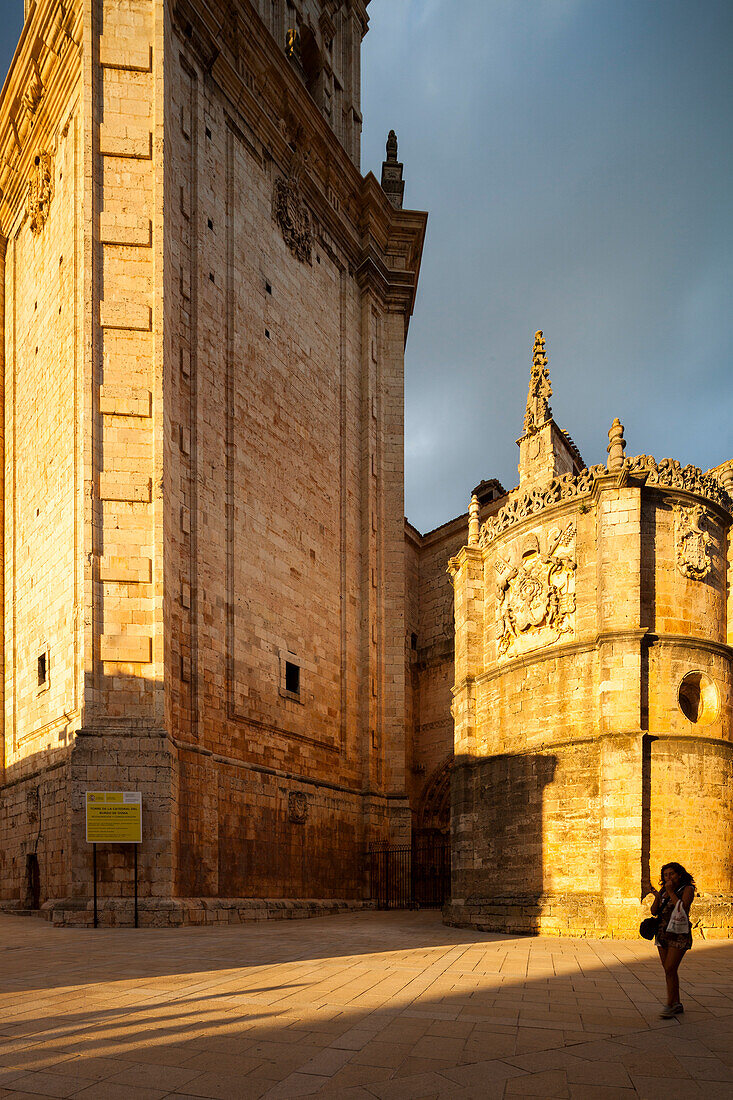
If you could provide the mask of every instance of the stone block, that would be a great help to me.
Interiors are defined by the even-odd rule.
[[[120,471],[106,471],[99,474],[99,495],[101,500],[116,501],[127,501],[149,503],[151,499],[151,478]]]
[[[99,235],[101,243],[108,244],[128,245],[145,247],[151,245],[152,235],[152,224],[149,217],[126,213],[111,213],[101,212],[99,218]]]
[[[151,330],[152,320],[152,311],[150,306],[128,301],[114,301],[106,302],[102,300],[99,304],[99,312],[100,324],[101,328],[146,331]]]
[[[102,34],[99,41],[99,66],[137,72],[150,72],[152,68],[152,47],[149,42],[131,37],[122,37],[120,31]]]
[[[150,558],[126,556],[111,556],[105,555],[100,558],[99,575],[101,581],[109,581],[143,583],[149,583],[152,578],[152,562]]]
[[[145,160],[150,160],[152,156],[152,132],[148,129],[141,129],[127,126],[122,123],[115,122],[99,125],[99,148],[102,155]]]
[[[124,385],[107,383],[100,387],[100,412],[112,415],[129,416],[148,418],[151,414],[151,395],[150,390],[136,388]]]

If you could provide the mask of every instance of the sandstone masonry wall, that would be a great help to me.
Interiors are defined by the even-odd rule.
[[[696,472],[683,476],[640,458],[614,476],[600,468],[564,480],[585,485],[576,493],[558,491],[553,502],[528,508],[526,516],[484,524],[481,537],[463,548],[453,561],[456,605],[456,759],[453,788],[453,898],[449,919],[486,928],[583,934],[634,934],[644,899],[663,862],[676,859],[693,870],[698,884],[697,920],[708,936],[731,932],[731,756],[731,657],[727,645],[726,598],[729,513],[721,489]]]

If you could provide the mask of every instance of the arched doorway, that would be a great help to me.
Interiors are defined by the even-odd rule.
[[[449,837],[450,831],[450,777],[453,761],[452,753],[431,775],[424,787],[415,816],[412,835],[417,839],[421,840],[433,837]]]

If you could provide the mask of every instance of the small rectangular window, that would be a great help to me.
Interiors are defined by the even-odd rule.
[[[37,663],[37,682],[39,687],[44,686],[47,681],[47,654],[44,652],[38,656]]]
[[[295,695],[300,695],[300,670],[299,666],[286,660],[285,665],[285,690]]]

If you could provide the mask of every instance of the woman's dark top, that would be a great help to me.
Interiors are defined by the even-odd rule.
[[[666,929],[677,902],[667,894],[666,890],[663,890],[660,896],[658,913],[659,925],[655,938],[655,944],[659,947],[673,946],[686,950],[692,947],[692,937],[691,930],[686,933],[668,933]],[[679,887],[676,892],[679,899],[687,887]]]

